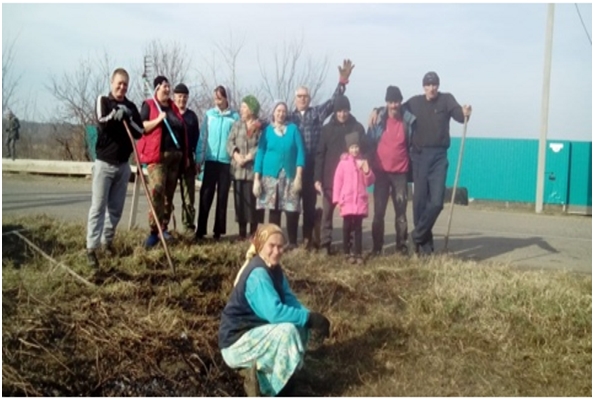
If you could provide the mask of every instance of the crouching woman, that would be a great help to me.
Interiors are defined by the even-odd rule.
[[[310,329],[320,330],[324,337],[329,337],[330,321],[322,314],[310,311],[301,304],[290,289],[287,279],[280,265],[285,239],[281,228],[274,224],[259,225],[249,250],[246,255],[246,260],[237,275],[230,298],[222,314],[219,335],[219,346],[224,360],[229,367],[241,369],[245,379],[244,387],[248,396],[274,396],[279,394],[294,373],[302,367]]]

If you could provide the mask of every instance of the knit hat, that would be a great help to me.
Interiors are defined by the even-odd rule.
[[[185,84],[181,83],[174,88],[174,93],[179,94],[184,94],[189,95],[189,91],[187,86]]]
[[[334,112],[341,111],[345,110],[350,111],[350,103],[349,99],[345,96],[343,95],[339,95],[334,99],[333,106],[333,110]]]
[[[347,151],[352,145],[360,145],[360,140],[359,133],[355,131],[349,133],[345,135],[345,141]]]
[[[256,97],[252,95],[247,95],[249,96],[245,96],[242,100],[242,103],[245,103],[254,116],[257,117],[259,113],[260,109],[260,104],[256,98]]]
[[[439,85],[440,81],[438,76],[435,72],[431,71],[425,74],[423,78],[423,86],[432,85]]]
[[[386,93],[385,100],[387,102],[400,102],[404,99],[400,90],[397,86],[388,86]]]
[[[168,79],[164,76],[160,75],[155,78],[153,82],[154,89],[158,88],[156,87],[166,82],[168,83]]]

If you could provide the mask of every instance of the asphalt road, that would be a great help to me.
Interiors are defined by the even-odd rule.
[[[455,206],[448,248],[455,254],[463,258],[487,262],[505,263],[516,266],[543,269],[563,269],[592,274],[592,217],[560,215],[537,215],[525,212],[480,209],[471,205],[466,207]],[[46,213],[69,221],[86,222],[91,199],[91,180],[82,178],[63,178],[18,174],[2,174],[2,215],[22,215]],[[436,249],[443,248],[449,205],[446,205],[434,228]],[[386,216],[386,252],[392,250],[395,239],[394,213],[390,202]],[[143,194],[141,194],[136,224],[141,227],[148,227],[147,217],[148,207]],[[227,234],[232,235],[237,233],[237,227],[235,223],[232,196],[230,197],[227,213]],[[126,205],[120,228],[128,228],[133,185],[130,183]],[[371,250],[371,217],[364,220],[364,250]],[[336,244],[340,243],[342,220],[335,216],[333,236]],[[181,224],[179,193],[175,199],[178,229]],[[412,229],[412,208],[409,202],[408,212],[409,230]],[[209,222],[209,233],[214,223],[214,203]]]

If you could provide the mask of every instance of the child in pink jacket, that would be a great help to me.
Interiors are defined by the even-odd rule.
[[[359,136],[357,132],[346,134],[345,139],[348,152],[342,155],[334,176],[333,189],[333,203],[340,207],[340,213],[343,218],[343,245],[344,251],[350,263],[363,264],[362,251],[362,221],[368,214],[368,198],[367,187],[374,183],[375,177],[366,160],[360,159]],[[354,254],[351,253],[351,236],[354,232]]]

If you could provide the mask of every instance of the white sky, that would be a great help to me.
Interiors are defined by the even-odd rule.
[[[244,86],[254,86],[260,78],[256,53],[269,51],[274,46],[304,36],[305,52],[315,57],[329,56],[330,65],[322,97],[329,97],[337,82],[337,67],[344,58],[351,58],[356,66],[346,93],[351,101],[353,115],[365,125],[371,108],[383,104],[386,86],[394,84],[400,87],[406,99],[422,92],[421,80],[426,71],[435,70],[441,78],[441,91],[453,93],[459,103],[473,105],[473,114],[468,130],[468,137],[502,137],[537,138],[540,130],[547,4],[440,4],[126,4],[2,4],[2,26],[3,46],[9,38],[17,37],[18,48],[14,69],[22,74],[18,92],[22,99],[35,98],[41,115],[48,116],[53,109],[54,99],[46,88],[50,76],[73,72],[81,59],[101,55],[106,48],[116,64],[134,72],[142,67],[142,54],[150,40],[178,41],[185,45],[192,60],[192,70],[199,69],[212,53],[214,40],[224,41],[231,34],[237,38],[245,38],[245,45],[239,59],[239,78]],[[592,47],[581,23],[574,3],[556,4],[555,13],[549,129],[550,139],[592,140]],[[578,3],[588,34],[592,32],[592,3]],[[452,136],[461,135],[461,125],[452,121]],[[213,82],[213,86],[229,82]],[[20,108],[13,108],[18,117]]]

